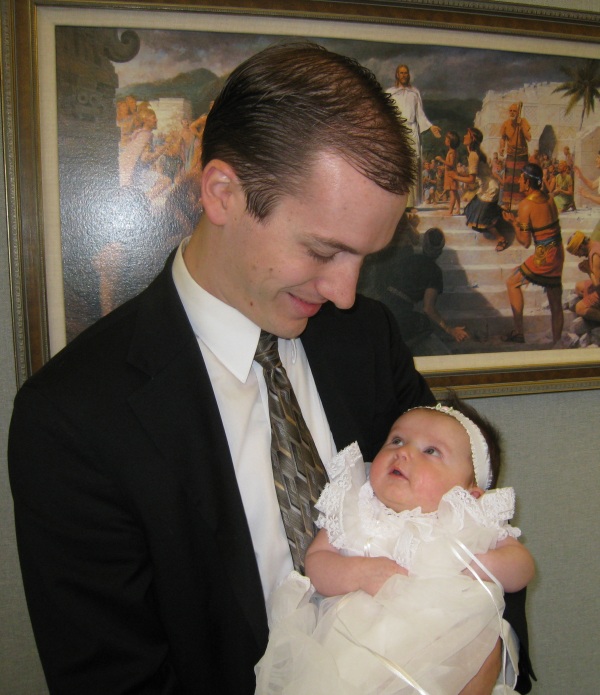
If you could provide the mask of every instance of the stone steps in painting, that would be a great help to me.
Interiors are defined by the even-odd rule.
[[[531,285],[524,288],[525,309],[524,310],[526,344],[505,343],[502,339],[513,327],[511,311],[506,292],[505,282],[510,273],[532,253],[533,247],[526,249],[514,240],[508,248],[501,253],[495,252],[495,241],[467,228],[464,215],[444,216],[444,207],[419,209],[417,232],[422,235],[429,227],[440,227],[446,236],[446,245],[438,261],[444,275],[444,291],[438,298],[437,306],[449,324],[464,326],[473,339],[460,344],[452,343],[452,351],[464,353],[479,352],[513,351],[551,348],[550,314],[547,297],[542,287]],[[575,230],[580,230],[587,234],[592,232],[600,215],[599,210],[587,207],[577,211],[561,214],[561,227],[564,244]],[[567,253],[563,273],[563,304],[573,296],[574,284],[585,277],[578,268],[579,259]],[[565,309],[564,342],[567,348],[571,340],[570,334],[575,314]]]

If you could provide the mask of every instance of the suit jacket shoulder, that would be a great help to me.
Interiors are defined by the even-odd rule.
[[[358,295],[354,307],[346,311],[337,310],[332,304],[325,305],[318,314],[309,321],[307,329],[301,336],[338,450],[357,439],[367,460],[371,460],[382,444],[392,423],[404,410],[415,405],[433,403],[434,398],[424,379],[415,368],[413,358],[401,338],[395,319],[381,302]]]

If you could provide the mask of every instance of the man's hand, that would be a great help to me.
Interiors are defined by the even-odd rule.
[[[457,326],[450,329],[450,333],[456,342],[461,342],[469,338],[469,335],[464,326]]]
[[[510,211],[504,210],[502,210],[502,216],[505,221],[513,225],[513,227],[516,223],[516,218],[514,214]]]

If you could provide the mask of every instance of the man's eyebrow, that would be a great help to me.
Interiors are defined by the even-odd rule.
[[[333,250],[345,252],[355,255],[360,255],[360,251],[337,240],[317,237],[312,237],[306,242],[310,245],[325,247]]]

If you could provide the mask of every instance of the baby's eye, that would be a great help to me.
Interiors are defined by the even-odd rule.
[[[402,438],[400,437],[393,437],[390,443],[397,446],[402,446],[403,444],[404,443]]]
[[[440,454],[439,450],[435,447],[432,446],[425,448],[424,453],[425,453],[429,455],[439,456]]]

